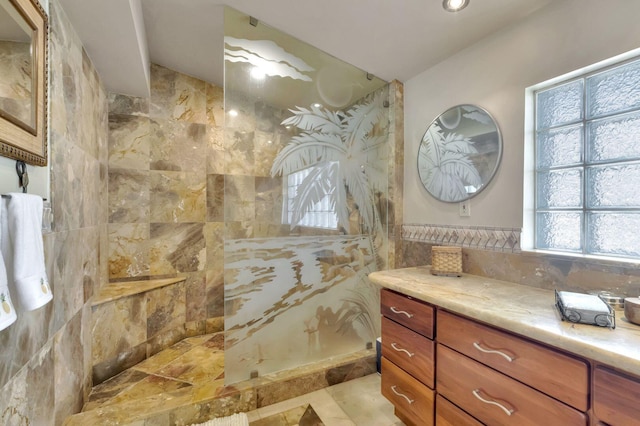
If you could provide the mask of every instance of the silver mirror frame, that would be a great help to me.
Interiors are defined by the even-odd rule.
[[[485,189],[496,174],[501,160],[503,147],[502,135],[496,121],[490,113],[477,105],[461,104],[448,109],[433,120],[427,128],[423,136],[418,150],[417,161],[419,179],[429,194],[440,201],[451,203],[465,201],[475,196]]]

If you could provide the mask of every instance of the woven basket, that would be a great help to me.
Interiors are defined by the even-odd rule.
[[[432,246],[432,261],[431,272],[433,275],[452,276],[461,276],[462,270],[462,250],[460,247],[440,246]]]

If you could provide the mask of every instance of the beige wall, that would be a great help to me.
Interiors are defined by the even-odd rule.
[[[470,225],[505,227],[522,227],[522,222],[525,88],[538,83],[636,48],[640,48],[640,26],[637,22],[640,11],[640,2],[635,0],[556,0],[527,19],[484,40],[418,75],[405,83],[405,186],[404,223]],[[497,121],[503,135],[504,145],[502,162],[494,179],[485,190],[471,200],[471,217],[459,218],[458,203],[445,203],[437,201],[426,192],[418,178],[416,160],[419,144],[427,127],[437,115],[452,106],[463,103],[477,104],[488,110]]]

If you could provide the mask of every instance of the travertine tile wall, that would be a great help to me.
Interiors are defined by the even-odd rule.
[[[107,135],[107,107],[106,94],[99,78],[79,39],[57,1],[51,0],[49,5],[50,41],[49,59],[50,73],[50,138],[51,194],[54,216],[53,232],[44,236],[46,265],[54,300],[42,308],[28,313],[20,312],[17,322],[0,333],[0,425],[60,425],[67,416],[80,410],[91,385],[90,297],[107,281],[106,243]]]
[[[151,292],[125,301],[95,308],[96,318],[115,315],[131,328],[140,332],[116,333],[120,338],[116,343],[107,336],[115,334],[103,321],[94,320],[95,327],[104,332],[94,334],[94,348],[92,362],[96,366],[94,378],[101,380],[190,335],[223,330],[223,245],[224,152],[222,141],[224,112],[222,88],[157,65],[151,65],[151,98],[139,98],[116,94],[109,94],[109,194],[108,198],[109,266],[109,280],[117,281],[180,276],[186,279],[184,283]],[[145,307],[145,313],[130,315],[132,303]]]
[[[590,259],[577,259],[565,256],[526,252],[509,252],[463,247],[463,272],[540,288],[581,292],[600,291],[607,291],[623,296],[637,297],[640,293],[640,267],[630,263],[626,265],[610,261]],[[434,243],[404,240],[402,242],[404,256],[398,267],[409,267],[431,264],[431,248]]]
[[[389,164],[388,168],[389,180],[388,228],[389,232],[388,240],[389,245],[388,268],[393,269],[402,262],[402,241],[401,237],[403,216],[404,182],[404,85],[395,79],[389,85],[390,116],[389,135],[390,146],[389,153]]]

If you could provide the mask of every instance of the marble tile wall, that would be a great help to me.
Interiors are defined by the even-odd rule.
[[[178,276],[186,278],[184,282],[160,293],[174,292],[178,293],[140,295],[144,300],[122,302],[143,304],[147,312],[139,317],[138,326],[134,326],[136,316],[127,317],[131,307],[99,306],[94,309],[98,317],[109,314],[106,310],[115,309],[128,328],[127,333],[113,329],[108,322],[94,321],[94,381],[99,382],[185,337],[222,330],[224,321],[223,292],[224,165],[223,126],[224,122],[223,91],[219,87],[157,65],[151,65],[151,93],[149,99],[109,93],[108,193],[108,272],[110,281],[124,281]],[[115,333],[121,338],[116,343],[107,337]]]
[[[50,140],[51,198],[54,216],[53,232],[44,235],[45,258],[54,301],[35,311],[18,313],[18,321],[0,333],[0,425],[60,425],[67,416],[80,410],[91,386],[90,299],[108,281],[106,256],[107,134],[107,99],[102,84],[78,37],[57,0],[50,0],[49,5],[50,42],[49,55],[50,79]]]
[[[540,288],[581,292],[600,291],[607,291],[623,296],[637,297],[640,293],[640,267],[632,264],[622,264],[604,260],[586,259],[574,259],[565,256],[526,252],[505,252],[474,248],[463,247],[463,272]],[[404,256],[398,267],[408,267],[431,264],[431,243],[404,239],[402,243]]]
[[[389,251],[388,262],[391,270],[402,260],[402,241],[400,237],[402,228],[403,216],[404,182],[404,88],[401,82],[394,80],[389,85],[390,116],[389,135],[390,144],[388,173],[390,177],[389,184],[388,224],[389,228]]]

